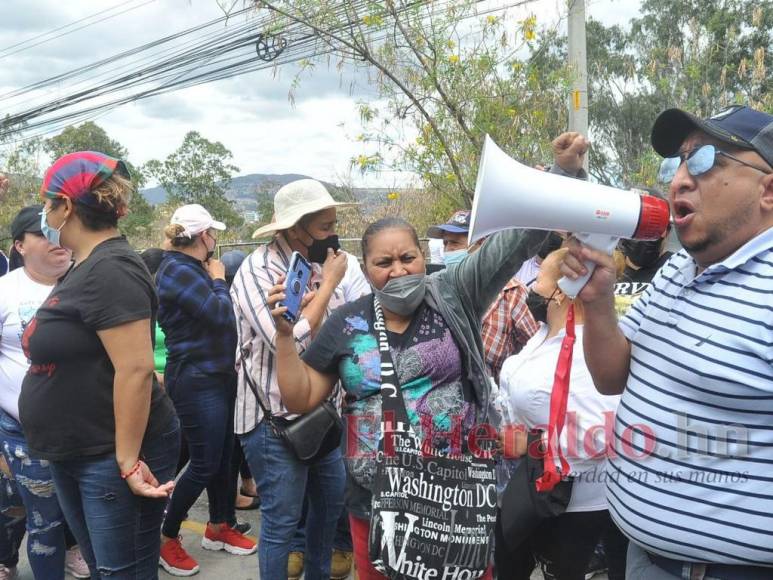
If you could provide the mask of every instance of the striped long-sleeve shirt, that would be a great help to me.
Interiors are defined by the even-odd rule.
[[[269,291],[287,271],[292,250],[281,236],[277,236],[273,241],[256,249],[242,264],[234,279],[231,290],[238,331],[237,361],[238,383],[234,427],[236,434],[247,433],[255,428],[262,418],[263,413],[250,387],[244,377],[245,367],[257,388],[261,389],[262,401],[269,404],[272,414],[291,418],[295,416],[287,412],[282,403],[277,381],[275,354],[276,327],[267,302]],[[356,258],[350,255],[346,277],[336,289],[328,304],[326,315],[345,302],[350,301],[370,292],[370,288],[360,270]],[[294,336],[299,353],[303,354],[311,340],[310,324],[302,315],[294,327]],[[322,279],[320,264],[312,264],[312,275],[309,282],[309,290],[317,288]],[[241,364],[241,351],[246,353],[244,364]]]
[[[697,274],[695,261],[683,250],[671,257],[652,282],[619,325],[631,344],[630,371],[616,418],[607,481],[610,512],[622,531],[645,550],[688,561],[773,566],[773,227],[748,242],[729,257]]]

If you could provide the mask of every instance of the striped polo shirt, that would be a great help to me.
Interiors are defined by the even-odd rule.
[[[630,374],[616,417],[607,484],[610,512],[621,530],[644,549],[674,559],[702,562],[773,566],[773,319],[773,227],[751,240],[724,261],[713,265],[696,276],[696,262],[683,250],[673,256],[658,273],[652,284],[619,325],[631,344]]]

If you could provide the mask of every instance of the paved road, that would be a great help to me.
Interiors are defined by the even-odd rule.
[[[204,523],[208,518],[206,497],[201,497],[189,514],[190,520],[183,524],[182,534],[184,547],[199,563],[201,572],[194,577],[200,580],[258,580],[257,563],[257,558],[255,554],[247,556],[236,556],[221,552],[213,552],[202,549],[200,543],[204,528]],[[253,530],[250,535],[257,535],[260,523],[259,509],[255,511],[237,511],[237,516],[240,521],[248,521],[253,525]],[[23,546],[19,570],[18,580],[34,580],[26,557],[25,546]],[[177,578],[160,569],[159,578],[163,580],[169,580]],[[542,575],[536,571],[531,580],[542,580]],[[594,580],[608,580],[606,575],[594,576]]]

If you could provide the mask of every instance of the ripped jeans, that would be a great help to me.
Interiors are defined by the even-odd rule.
[[[3,472],[0,472],[0,565],[13,569],[19,562],[19,550],[25,534],[25,520],[23,503],[18,493],[16,483]]]
[[[103,455],[82,457],[51,462],[51,470],[60,502],[70,528],[78,541],[81,552],[89,567],[92,580],[157,580],[160,548],[160,527],[167,502],[166,498],[147,498],[134,495],[120,475],[114,452]],[[159,482],[166,482],[173,479],[179,454],[180,438],[178,418],[174,416],[161,434],[142,440],[141,456]]]
[[[26,528],[28,533],[27,550],[29,561],[35,577],[55,580],[64,578],[64,572],[66,549],[66,528],[65,519],[56,494],[48,461],[34,459],[29,456],[27,443],[19,422],[5,412],[0,411],[0,444],[7,463],[15,480],[17,492],[21,497],[26,513]]]

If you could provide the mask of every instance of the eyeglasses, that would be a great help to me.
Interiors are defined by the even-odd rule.
[[[704,145],[683,153],[678,156],[665,158],[662,162],[658,175],[658,180],[662,183],[667,184],[671,182],[675,176],[682,162],[686,162],[687,169],[689,174],[696,177],[705,173],[712,169],[715,163],[717,156],[722,156],[733,160],[745,166],[755,169],[768,175],[771,172],[743,161],[725,152],[718,149],[713,145]]]

